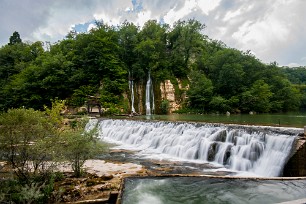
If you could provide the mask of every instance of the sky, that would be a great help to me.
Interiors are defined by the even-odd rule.
[[[171,25],[179,19],[184,20],[194,18],[207,26],[202,33],[212,39],[224,42],[227,46],[244,51],[250,50],[259,60],[265,63],[277,62],[281,66],[306,66],[306,0],[0,0],[0,46],[7,44],[11,35],[15,31],[19,32],[22,40],[31,42],[40,41],[53,43],[63,39],[70,30],[74,29],[80,32],[86,32],[95,26],[94,22],[102,20],[109,25],[119,25],[126,20],[141,27],[147,21],[151,19]]]

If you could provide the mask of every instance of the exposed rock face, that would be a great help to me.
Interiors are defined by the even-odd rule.
[[[160,87],[161,89],[162,99],[167,100],[170,102],[174,102],[175,100],[175,90],[173,85],[170,80],[166,80],[163,82],[161,82]]]
[[[138,83],[140,84],[135,84],[135,86],[136,90],[135,95],[136,93],[135,100],[136,98],[135,103],[139,103],[137,104],[138,105],[134,104],[136,109],[136,113],[138,108],[138,113],[143,113],[145,112],[144,107],[144,102],[145,98],[144,97],[145,89],[142,83]]]
[[[183,87],[181,82],[178,79],[178,91],[182,94],[176,94],[175,86],[172,84],[170,80],[165,80],[165,81],[160,83],[161,97],[162,100],[168,100],[169,102],[169,109],[170,113],[171,113],[176,110],[178,110],[181,106],[182,102],[186,99],[186,93],[185,93],[188,88],[189,87]]]
[[[170,80],[165,80],[165,81],[160,83],[161,97],[162,100],[168,100],[169,102],[169,109],[170,113],[179,108],[179,106],[175,101],[175,89],[173,85]]]
[[[179,109],[187,97],[186,96],[186,91],[188,90],[189,86],[183,86],[181,81],[177,78],[177,83],[173,84],[170,80],[166,80],[161,82],[157,82],[153,80],[153,86],[155,102],[155,113],[159,115],[159,110],[161,102],[165,100],[169,101],[169,112],[171,113],[174,111]],[[134,90],[134,106],[136,113],[143,114],[145,114],[145,106],[146,94],[145,96],[146,90],[146,81],[134,81],[133,92]],[[125,96],[129,99],[130,103],[130,109],[131,107],[131,93],[130,93]]]

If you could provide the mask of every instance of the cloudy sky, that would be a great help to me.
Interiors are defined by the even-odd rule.
[[[268,63],[276,61],[279,65],[306,66],[306,0],[0,0],[0,46],[8,43],[8,40],[14,31],[18,31],[24,41],[46,41],[55,42],[62,39],[73,28],[79,31],[86,31],[94,26],[94,20],[102,20],[108,24],[117,25],[126,20],[133,22],[137,25],[142,26],[148,19],[153,19],[170,24],[180,19],[185,19],[194,18],[200,21],[206,25],[204,33],[212,39],[221,40],[230,47],[236,48],[243,51],[250,50],[260,59],[264,62]]]

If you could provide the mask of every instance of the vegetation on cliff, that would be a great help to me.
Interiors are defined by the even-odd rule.
[[[156,99],[156,113],[166,113],[164,99],[158,96],[160,82],[167,79],[185,81],[190,85],[182,107],[186,110],[193,110],[197,112],[247,112],[251,111],[262,112],[281,112],[297,110],[305,105],[305,87],[300,85],[292,85],[304,83],[305,68],[300,68],[294,71],[281,68],[274,62],[270,64],[264,64],[248,51],[244,52],[228,47],[220,41],[213,40],[202,33],[206,26],[193,19],[186,21],[178,21],[174,25],[160,24],[153,20],[149,21],[141,28],[127,21],[116,27],[106,25],[100,22],[95,23],[97,27],[86,33],[77,33],[72,31],[62,40],[52,45],[39,42],[30,43],[22,41],[17,31],[12,35],[8,44],[0,48],[0,110],[5,111],[9,109],[22,107],[38,109],[42,109],[44,105],[51,106],[50,100],[55,98],[67,100],[68,104],[75,107],[84,105],[87,95],[99,95],[102,108],[109,108],[110,112],[129,111],[128,102],[123,93],[129,93],[128,80],[133,80],[135,85],[145,84],[150,71],[153,82]],[[180,91],[176,89],[176,96],[180,97]]]

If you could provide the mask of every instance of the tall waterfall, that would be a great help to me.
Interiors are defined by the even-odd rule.
[[[155,108],[154,105],[154,94],[153,89],[152,82],[150,74],[150,71],[149,73],[148,80],[146,86],[146,115],[151,115]]]
[[[132,78],[131,80],[130,71],[129,74],[129,88],[131,92],[131,112],[134,113],[135,113],[134,102],[134,84]]]
[[[120,144],[132,148],[136,148],[143,151],[143,153],[150,153],[159,154],[162,158],[163,154],[176,159],[182,159],[194,162],[199,162],[216,164],[221,165],[231,170],[251,173],[260,176],[272,177],[281,175],[287,158],[291,151],[295,137],[291,135],[281,134],[271,132],[267,133],[240,128],[234,128],[226,126],[216,126],[209,124],[179,123],[165,122],[151,122],[120,120],[103,120],[99,122],[98,130],[104,141]],[[89,122],[88,127],[91,127]]]

